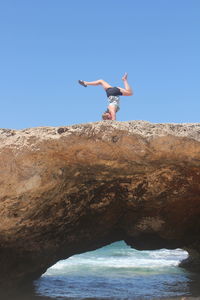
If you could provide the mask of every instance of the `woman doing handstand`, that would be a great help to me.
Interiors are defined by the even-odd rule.
[[[108,83],[102,79],[90,82],[85,81],[81,80],[77,81],[83,86],[86,87],[89,85],[98,86],[96,85],[101,85],[104,89],[106,92],[108,100],[108,106],[107,110],[103,113],[102,118],[105,120],[116,120],[116,112],[120,109],[119,105],[120,101],[120,95],[125,96],[129,96],[133,95],[133,92],[128,82],[127,78],[128,74],[126,72],[125,74],[122,78],[122,79],[124,83],[124,88],[118,87],[113,87]]]

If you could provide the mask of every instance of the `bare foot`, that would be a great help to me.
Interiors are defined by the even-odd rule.
[[[129,73],[125,73],[123,77],[122,76],[122,80],[127,80],[128,74]]]

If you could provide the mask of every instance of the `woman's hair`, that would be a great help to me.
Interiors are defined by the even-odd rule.
[[[102,120],[110,120],[111,118],[110,113],[106,111],[102,114]]]

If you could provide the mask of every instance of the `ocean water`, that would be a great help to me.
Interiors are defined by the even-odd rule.
[[[187,252],[180,249],[172,250],[163,249],[155,251],[138,251],[131,248],[121,241],[94,251],[88,252],[80,255],[76,255],[65,260],[60,261],[50,268],[47,271],[39,280],[35,281],[35,294],[39,297],[47,297],[51,299],[133,299],[160,299],[187,296],[200,296],[199,288],[198,287],[200,282],[197,276],[183,269],[178,267],[179,262],[187,257]]]

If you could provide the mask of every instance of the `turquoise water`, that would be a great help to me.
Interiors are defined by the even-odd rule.
[[[49,269],[40,279],[35,282],[35,291],[38,296],[45,296],[54,299],[152,299],[170,297],[176,297],[184,295],[191,295],[192,274],[178,267],[179,262],[183,259],[187,257],[187,252],[180,249],[172,250],[163,249],[155,251],[138,251],[130,248],[123,242],[117,242],[98,250],[71,257],[66,260],[60,261]]]

